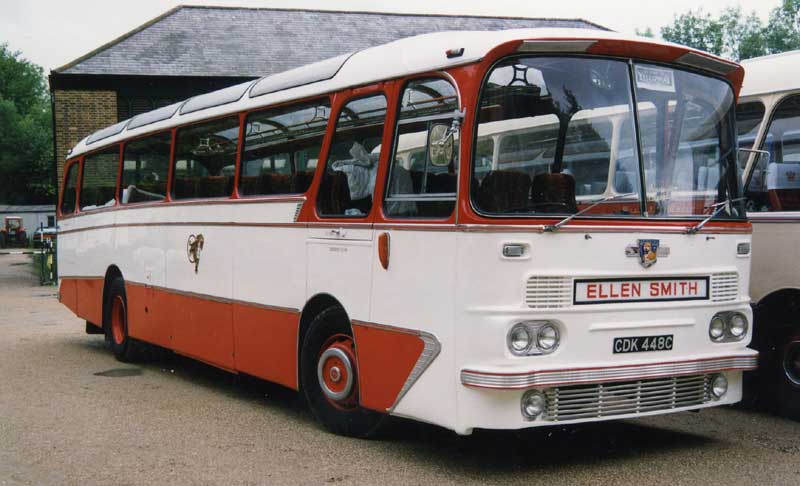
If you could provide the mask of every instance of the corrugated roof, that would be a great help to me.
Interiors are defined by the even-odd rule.
[[[262,76],[284,71],[295,67],[399,39],[424,33],[448,30],[495,30],[542,27],[607,29],[581,19],[558,19],[432,15],[281,9],[182,6],[174,9],[55,71],[64,74],[181,76]]]

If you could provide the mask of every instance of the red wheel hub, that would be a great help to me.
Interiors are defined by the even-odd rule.
[[[355,408],[357,404],[358,391],[357,386],[354,345],[352,337],[342,334],[337,334],[328,339],[323,345],[318,361],[317,370],[317,375],[323,394],[327,400],[337,408],[345,410]]]
[[[126,319],[125,304],[121,296],[115,296],[112,301],[111,316],[111,323],[112,337],[115,344],[120,345],[124,342],[126,334]]]

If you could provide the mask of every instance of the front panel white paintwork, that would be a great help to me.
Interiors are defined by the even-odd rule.
[[[373,299],[370,322],[420,330],[434,335],[441,344],[440,354],[395,408],[395,413],[452,428],[456,427],[455,407],[457,380],[457,373],[454,367],[455,353],[455,334],[464,331],[455,321],[457,283],[460,271],[459,264],[458,234],[453,232],[377,229],[375,234],[388,233],[390,244],[389,269],[383,269],[374,255],[372,295]]]
[[[615,366],[620,364],[688,360],[744,350],[751,337],[737,343],[714,344],[708,337],[708,322],[719,310],[739,310],[751,318],[748,294],[749,259],[736,257],[737,243],[750,240],[749,235],[699,235],[644,233],[521,233],[463,233],[459,235],[460,272],[457,287],[456,370],[467,368],[502,373],[509,373],[545,369]],[[705,301],[621,303],[570,305],[554,309],[533,309],[525,305],[526,279],[535,275],[575,278],[619,278],[693,276],[705,276],[722,272],[736,272],[739,276],[739,295],[735,300],[723,303]],[[456,430],[466,431],[476,427],[518,428],[533,425],[522,420],[519,411],[520,392],[476,390],[459,385],[457,397],[459,415]],[[506,333],[516,322],[540,319],[557,321],[561,331],[561,345],[553,354],[542,356],[516,357],[507,350]],[[645,353],[613,354],[612,345],[614,337],[649,336],[674,334],[674,350]],[[670,256],[660,257],[655,265],[646,269],[634,258],[626,256],[625,248],[640,239],[660,239],[661,245],[670,247]],[[530,247],[530,257],[516,260],[503,257],[501,252],[503,243],[519,243]]]

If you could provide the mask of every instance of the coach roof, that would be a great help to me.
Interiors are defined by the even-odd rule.
[[[647,38],[626,36],[612,32],[584,29],[520,29],[500,31],[459,31],[430,33],[403,39],[304,66],[232,87],[191,98],[173,115],[166,115],[171,110],[161,110],[161,118],[152,112],[138,116],[153,118],[153,122],[145,125],[134,121],[135,129],[127,128],[131,121],[124,121],[94,133],[77,144],[70,153],[69,157],[81,154],[100,146],[116,142],[135,135],[173,127],[207,118],[240,112],[344,89],[419,73],[434,71],[476,62],[497,46],[515,40],[553,40],[563,39],[569,41],[617,40],[651,44],[655,49],[671,46],[691,54],[695,53],[692,49]],[[447,57],[447,50],[463,48],[463,54],[455,57]],[[703,57],[706,61],[723,63],[709,57]],[[192,110],[185,110],[186,105],[195,105]],[[734,64],[725,64],[730,67],[739,68]]]
[[[800,88],[800,82],[796,79],[797,66],[800,61],[800,50],[787,52],[745,60],[741,63],[746,73],[741,92],[742,97],[754,95],[786,91]]]

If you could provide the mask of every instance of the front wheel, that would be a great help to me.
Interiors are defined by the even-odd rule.
[[[780,372],[777,408],[781,414],[790,418],[800,421],[800,333],[790,334],[791,335],[780,345],[776,347],[779,354],[778,372]]]
[[[302,388],[312,413],[328,430],[336,434],[354,437],[368,437],[376,431],[385,415],[362,408],[359,404],[358,369],[355,350],[355,346],[349,321],[343,310],[337,307],[330,307],[318,315],[310,325],[302,345],[300,361]]]

